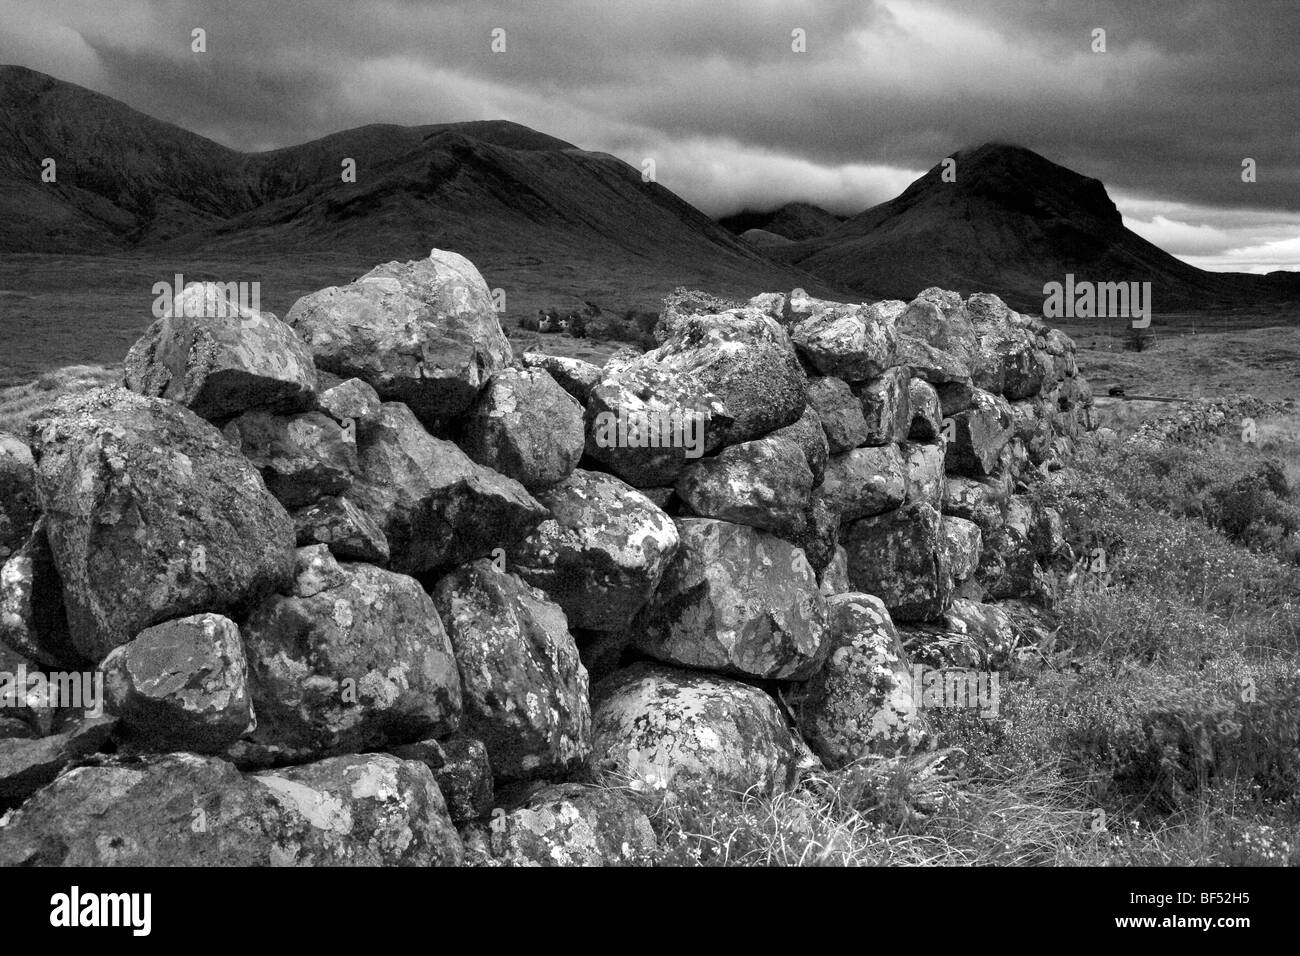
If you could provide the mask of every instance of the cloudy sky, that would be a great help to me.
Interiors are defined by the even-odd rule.
[[[1201,268],[1263,271],[1300,268],[1299,0],[482,0],[0,0],[0,63],[21,64],[94,89],[237,149],[257,150],[290,145],[370,122],[418,124],[492,118],[507,118],[638,165],[652,156],[660,182],[714,216],[799,199],[849,214],[889,198],[956,149],[992,140],[1017,143],[1105,182],[1133,230]],[[207,53],[191,51],[193,29],[207,31]],[[1242,182],[1244,158],[1256,160],[1257,182]],[[496,30],[504,31],[504,53],[491,49]],[[1093,51],[1097,29],[1105,31],[1105,52]]]

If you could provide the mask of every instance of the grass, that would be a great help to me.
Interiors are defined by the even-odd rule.
[[[0,431],[22,436],[29,423],[39,416],[63,395],[120,382],[122,373],[120,367],[78,365],[49,371],[41,374],[29,383],[0,389]]]
[[[663,865],[1167,865],[1171,866],[1300,865],[1300,575],[1290,510],[1297,505],[1300,424],[1292,417],[1262,421],[1260,446],[1245,446],[1232,434],[1185,439],[1160,447],[1085,450],[1073,467],[1034,492],[1063,513],[1068,537],[1079,547],[1102,541],[1109,555],[1106,580],[1065,579],[1053,596],[1051,639],[1014,660],[1004,675],[1001,712],[990,721],[964,711],[935,711],[936,750],[889,758],[867,758],[845,769],[808,776],[797,790],[773,796],[701,789],[644,796],[661,841],[657,862]],[[1238,504],[1250,514],[1190,503],[1222,496],[1262,475],[1272,497],[1245,495]]]

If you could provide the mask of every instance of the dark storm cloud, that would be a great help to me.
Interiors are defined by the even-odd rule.
[[[1211,238],[1200,226],[1223,230],[1219,253],[1273,239],[1222,219],[1215,209],[1272,209],[1274,226],[1300,211],[1300,70],[1292,47],[1300,25],[1300,6],[1292,0],[1237,0],[1230,4],[1192,0],[1072,0],[1068,2],[885,0],[472,0],[468,2],[200,0],[0,0],[0,62],[18,62],[86,85],[239,149],[284,146],[371,121],[416,124],[480,118],[508,118],[631,161],[655,158],[662,182],[713,214],[806,198],[847,213],[891,197],[910,178],[960,147],[997,139],[1023,144],[1149,205],[1129,214],[1158,233],[1162,216],[1151,203],[1198,219],[1161,235],[1187,237],[1187,255],[1202,255]],[[190,52],[190,30],[207,30],[208,54]],[[1241,160],[1258,161],[1258,183],[1241,183]],[[489,49],[494,28],[506,30],[506,54]],[[791,30],[806,31],[807,53],[791,50]],[[1092,52],[1093,28],[1106,30],[1106,53]]]

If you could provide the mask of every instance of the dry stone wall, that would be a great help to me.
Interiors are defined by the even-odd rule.
[[[603,367],[553,355],[512,353],[481,275],[464,257],[436,249],[427,260],[380,265],[354,283],[304,296],[283,320],[226,303],[218,286],[190,286],[129,352],[123,385],[66,397],[25,436],[0,436],[0,687],[0,864],[635,862],[653,852],[654,833],[626,792],[594,785],[612,780],[643,791],[693,785],[780,790],[810,769],[923,746],[929,733],[913,667],[990,667],[1014,640],[1013,614],[997,604],[1041,598],[1045,567],[1069,558],[1057,515],[1036,511],[1021,494],[1037,475],[1060,467],[1094,420],[1070,339],[988,296],[927,289],[910,302],[843,303],[769,292],[738,306],[696,293],[669,297],[653,351],[619,353]]]

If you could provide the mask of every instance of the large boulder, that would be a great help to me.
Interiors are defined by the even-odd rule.
[[[495,570],[491,562],[481,560],[455,569],[439,580],[432,594],[454,646],[464,692],[463,732],[485,742],[495,777],[510,780],[560,775],[582,762],[589,753],[591,728],[588,679],[562,609],[514,574]]]
[[[955,424],[952,440],[947,444],[946,466],[948,471],[971,477],[987,476],[994,472],[1004,447],[1014,436],[1014,420],[1009,403],[1004,399],[981,390],[975,390],[973,407],[952,416]]]
[[[810,378],[809,383],[809,402],[818,414],[832,455],[849,451],[865,443],[868,437],[868,430],[861,399],[853,393],[849,385],[841,379],[826,376]]]
[[[957,293],[929,287],[909,303],[897,320],[898,332],[912,336],[949,355],[968,368],[976,348],[975,328],[962,300]]]
[[[30,450],[26,444],[8,433],[0,432],[0,564],[25,543],[39,515],[39,507],[36,490],[33,458]]]
[[[897,340],[893,314],[886,303],[867,305],[826,303],[792,327],[791,337],[796,347],[813,368],[823,375],[834,376],[852,384],[877,378],[895,363]]]
[[[355,432],[350,435],[332,418],[320,412],[309,412],[291,416],[281,416],[262,411],[252,411],[239,416],[224,425],[223,434],[260,472],[269,491],[288,509],[309,505],[323,497],[341,494],[349,487],[357,467]]]
[[[360,474],[347,497],[376,521],[388,540],[392,569],[408,573],[426,571],[487,555],[498,546],[507,547],[531,531],[544,518],[545,510],[517,481],[475,463],[452,442],[435,438],[423,429],[410,409],[400,403],[384,403],[378,424],[359,443]]]
[[[0,646],[6,646],[39,664],[56,669],[75,668],[90,662],[73,644],[68,626],[62,585],[46,531],[46,520],[42,517],[35,525],[25,544],[0,567]]]
[[[476,826],[466,840],[469,862],[500,866],[549,867],[650,865],[653,861],[658,842],[645,811],[628,795],[616,789],[572,783],[547,786],[532,794],[523,807],[493,817],[489,824]]]
[[[572,472],[582,455],[585,439],[582,407],[543,369],[520,370],[509,368],[496,372],[466,415],[461,446],[473,460],[515,479],[532,491],[556,484]]]
[[[0,866],[432,866],[459,865],[464,850],[430,770],[422,764],[383,754],[348,755],[302,766],[244,776],[232,765],[217,758],[180,753],[136,761],[115,761],[73,769],[36,795],[0,831]]]
[[[800,758],[799,749],[776,702],[760,688],[718,676],[641,663],[612,675],[595,688],[593,699],[593,762],[617,781],[629,783],[634,789],[657,790],[710,786],[738,792],[756,791],[767,793],[784,791],[795,785]]]
[[[379,265],[348,286],[327,288],[298,299],[285,319],[309,347],[318,367],[343,378],[357,377],[371,384],[383,400],[403,402],[430,428],[467,410],[492,373],[511,364],[513,352],[500,326],[490,291],[473,263],[457,253],[434,249],[427,259]]]
[[[913,335],[899,333],[896,362],[910,371],[912,378],[922,380],[937,387],[944,385],[963,385],[969,388],[971,377],[966,361]]]
[[[804,451],[792,441],[782,437],[772,436],[727,447],[716,456],[702,459],[688,466],[677,480],[676,493],[693,514],[746,525],[790,539],[799,535],[803,530],[814,482]]]
[[[787,700],[806,740],[828,767],[838,768],[871,754],[891,754],[917,746],[925,737],[925,723],[913,697],[910,664],[883,601],[871,595],[853,592],[838,594],[828,600],[830,653],[826,665],[808,681],[793,686]]]
[[[644,653],[667,662],[753,677],[783,679],[805,677],[814,672],[824,658],[825,609],[814,572],[801,548],[779,538],[748,527],[711,519],[685,518],[677,520],[681,544],[655,595],[633,625],[634,643]]]
[[[317,377],[310,350],[289,326],[271,314],[250,309],[236,300],[224,284],[208,282],[190,284],[175,296],[162,318],[155,321],[129,351],[125,361],[124,384],[135,393],[178,401],[206,419],[219,420],[257,407],[286,413],[309,408],[315,400]]]
[[[121,720],[124,734],[137,749],[158,751],[181,750],[219,754],[256,726],[241,635],[236,623],[220,615],[207,613],[173,620],[146,629],[131,642],[113,650],[101,664],[108,712]]]
[[[72,642],[84,656],[96,661],[152,624],[205,610],[236,615],[290,579],[293,567],[294,529],[288,514],[267,490],[256,470],[226,442],[215,428],[181,405],[112,387],[62,399],[36,433],[37,482],[52,551],[63,584]]]
[[[844,522],[881,514],[901,506],[907,498],[908,468],[899,446],[891,444],[877,447],[863,447],[829,458],[824,481],[815,494]]]
[[[671,518],[645,496],[614,476],[578,469],[558,485],[539,493],[539,499],[551,515],[508,553],[507,566],[561,605],[572,627],[604,631],[622,630],[651,597],[678,547],[678,531]]]
[[[610,467],[618,475],[638,487],[671,484],[691,458],[758,437],[799,420],[807,405],[807,383],[786,333],[778,323],[755,310],[739,309],[716,315],[682,315],[663,345],[632,360],[607,365],[602,380],[591,391],[587,405],[588,453]]]
[[[879,377],[861,386],[857,391],[860,399],[867,428],[867,436],[862,444],[876,446],[906,441],[911,429],[912,416],[909,388],[909,373],[906,367],[895,367],[888,370]]]
[[[722,431],[712,426],[723,421],[728,413],[723,402],[694,377],[682,376],[652,363],[644,363],[638,358],[607,364],[599,382],[590,390],[585,418],[586,452],[631,485],[642,488],[671,485],[687,464],[722,446]]]
[[[452,646],[432,601],[415,579],[368,565],[337,562],[323,545],[299,550],[297,573],[290,593],[274,595],[252,611],[242,629],[257,722],[248,759],[297,759],[377,748],[448,734],[457,728],[461,710],[461,685]]]
[[[842,538],[847,554],[850,579],[857,590],[879,596],[885,603],[893,619],[902,621],[925,620],[939,615],[949,603],[953,582],[947,552],[943,542],[940,513],[930,505],[919,502],[879,516],[851,522],[843,529]]]

